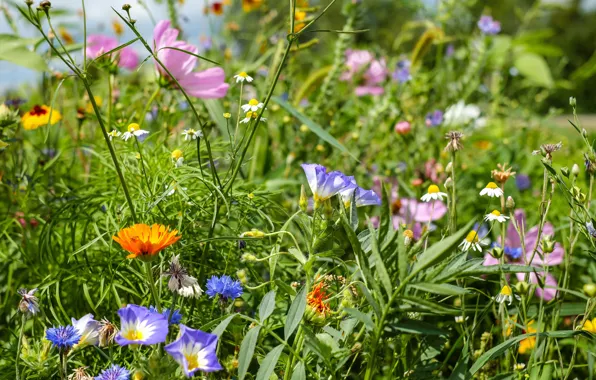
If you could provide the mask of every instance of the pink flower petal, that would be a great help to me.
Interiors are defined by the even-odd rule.
[[[207,99],[224,97],[227,93],[229,86],[228,84],[224,82],[225,78],[224,70],[218,67],[216,68],[212,68],[199,72],[192,73],[186,76],[181,80],[179,80],[180,84],[189,95],[200,98],[205,98]]]

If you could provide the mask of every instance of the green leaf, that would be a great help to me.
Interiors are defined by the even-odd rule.
[[[261,326],[256,326],[249,330],[249,331],[244,338],[241,344],[239,353],[238,358],[238,379],[243,380],[247,373],[250,363],[251,363]]]
[[[263,360],[259,369],[256,376],[256,380],[268,380],[273,373],[275,369],[276,365],[283,350],[284,346],[282,343],[271,350],[266,356]]]
[[[303,287],[294,299],[289,309],[286,319],[284,329],[284,336],[286,341],[287,341],[301,321],[306,308],[306,287]]]
[[[476,219],[472,219],[468,224],[453,235],[446,238],[434,244],[427,250],[421,254],[417,262],[412,269],[410,276],[412,277],[424,269],[434,264],[450,253],[462,240],[470,230]]]
[[[409,286],[422,291],[441,295],[463,295],[469,293],[469,291],[456,285],[448,284],[421,283],[416,283],[407,285]]]
[[[29,45],[38,40],[36,39],[25,39],[18,36],[5,34],[0,34],[0,60],[6,61],[23,67],[38,71],[48,71],[47,61],[41,56],[27,47]]]
[[[514,61],[514,65],[519,71],[519,72],[535,85],[548,88],[552,88],[554,83],[550,69],[544,58],[538,54],[525,52],[517,56]]]
[[[237,314],[234,314],[230,315],[226,318],[216,327],[212,330],[212,334],[216,334],[219,338],[227,328],[227,327],[232,320]]]
[[[266,294],[263,298],[259,306],[259,318],[262,323],[271,315],[275,308],[275,303],[276,291],[272,290]]]
[[[305,265],[307,261],[307,260],[303,253],[298,249],[294,247],[288,249],[288,252],[292,255],[303,265]]]
[[[292,375],[291,380],[306,380],[306,376],[305,367],[303,362],[299,362],[294,368]]]
[[[399,322],[391,327],[404,333],[425,335],[448,336],[448,332],[440,329],[429,323],[424,322],[415,320],[405,320],[407,321]]]
[[[372,330],[373,330],[375,326],[370,315],[366,314],[361,311],[357,309],[351,308],[344,308],[344,311],[354,317],[360,321],[365,325],[367,329]]]
[[[300,122],[308,126],[309,130],[316,134],[320,138],[341,151],[348,154],[357,161],[358,160],[350,151],[319,125],[288,103],[282,99],[274,96],[275,97],[270,98],[274,101],[295,117],[300,120]]]
[[[387,293],[388,299],[391,298],[393,292],[392,290],[393,288],[392,283],[379,251],[378,244],[375,232],[369,219],[367,219],[370,233],[371,241],[371,257],[374,261],[374,265],[379,278]]]

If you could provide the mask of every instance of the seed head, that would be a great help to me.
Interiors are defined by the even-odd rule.
[[[460,132],[456,131],[449,131],[445,136],[445,138],[449,141],[444,149],[447,152],[454,152],[463,149],[463,146],[460,141],[464,135]]]
[[[492,170],[491,173],[492,177],[498,182],[501,183],[505,183],[510,177],[514,177],[516,173],[512,171],[512,167],[507,167],[506,163],[502,164],[497,164],[497,169]]]

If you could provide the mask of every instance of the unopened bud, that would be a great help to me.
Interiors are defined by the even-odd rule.
[[[510,196],[508,196],[506,200],[506,206],[508,209],[512,209],[515,208],[515,203],[514,199]]]
[[[503,255],[504,251],[502,247],[494,246],[490,252],[491,256],[492,256],[497,259],[500,259]]]
[[[576,107],[577,103],[576,98],[572,96],[569,98],[569,102],[570,106],[575,107]]]
[[[584,284],[583,289],[583,291],[587,296],[592,297],[596,296],[596,284],[592,283],[588,283],[590,284]]]
[[[575,163],[572,167],[571,172],[574,176],[578,176],[580,173],[580,167],[576,164]]]
[[[256,261],[256,256],[250,253],[245,253],[241,255],[241,260],[247,262],[252,262]]]
[[[450,161],[445,168],[446,173],[447,172],[451,172],[453,168],[453,163]]]
[[[567,178],[569,178],[570,174],[571,174],[569,168],[567,167],[562,167],[561,169],[561,173]]]
[[[529,289],[529,285],[528,283],[524,281],[519,281],[515,286],[517,293],[524,295],[526,295]]]
[[[51,2],[47,0],[45,0],[40,2],[39,7],[45,10],[50,9],[51,7]]]
[[[302,211],[305,212],[307,211],[308,201],[308,199],[304,185],[302,185],[301,188],[299,203],[299,206]]]
[[[587,132],[585,128],[582,128],[582,136],[585,138],[587,138],[588,133]]]
[[[409,229],[407,229],[403,232],[404,238],[404,244],[407,248],[410,245],[413,240],[414,236],[413,231]]]
[[[129,4],[126,4],[122,5],[122,10],[127,11],[129,11],[131,9],[131,5]]]
[[[257,229],[253,229],[250,231],[245,232],[240,235],[241,238],[247,237],[258,238],[263,238],[265,235],[265,233]]]
[[[452,177],[448,177],[444,184],[445,188],[449,189],[453,187],[453,182],[451,178]]]
[[[552,239],[552,237],[547,235],[542,239],[541,244],[542,252],[548,254],[548,253],[552,253],[554,251],[554,247],[556,242]]]
[[[30,7],[35,3],[31,0],[26,0],[25,3],[25,4]]]

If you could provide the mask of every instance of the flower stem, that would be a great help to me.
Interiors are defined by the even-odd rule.
[[[158,311],[161,312],[161,305],[160,301],[155,285],[153,277],[152,267],[150,262],[146,261],[145,263],[145,267],[147,279],[149,286],[151,292],[155,302],[155,305]]]
[[[143,124],[148,111],[154,101],[158,95],[162,87],[158,86],[154,92],[152,94],[145,105],[144,109],[143,109],[141,114],[139,116],[139,129],[142,129]]]
[[[451,189],[450,205],[451,211],[450,209],[449,229],[451,234],[455,233],[457,229],[457,224],[456,201],[456,183],[455,170],[456,154],[454,150],[451,154],[451,178],[452,182]]]
[[[19,334],[19,339],[17,345],[17,351],[15,360],[16,380],[20,380],[20,376],[18,362],[19,361],[22,344],[22,342],[24,335],[24,329],[26,321],[26,315],[24,312],[22,315],[21,322],[21,326]]]

